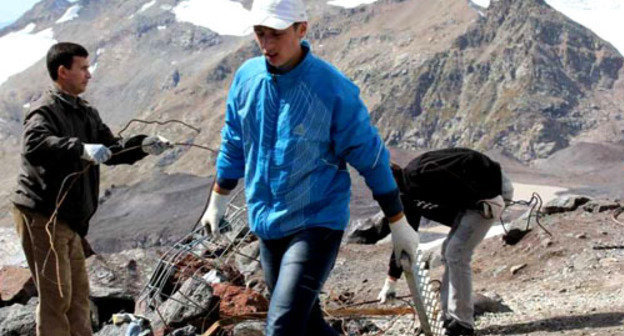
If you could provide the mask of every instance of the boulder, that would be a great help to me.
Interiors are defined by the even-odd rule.
[[[234,336],[264,336],[265,321],[246,321],[244,322],[238,323],[233,327],[231,335]]]
[[[264,312],[268,311],[269,301],[259,293],[243,287],[224,284],[213,284],[214,295],[220,298],[219,316],[234,316],[260,312]]]
[[[264,282],[263,273],[259,260],[260,251],[259,248],[259,241],[255,241],[243,247],[236,256],[235,261],[237,269],[241,272],[244,277],[245,286],[262,293],[266,287]]]
[[[93,335],[95,336],[117,336],[126,335],[126,331],[128,328],[129,324],[126,323],[118,326],[112,324],[104,325],[98,332]]]
[[[620,208],[620,204],[614,201],[604,200],[592,200],[583,205],[583,210],[584,210],[591,213],[599,213]]]
[[[209,284],[204,281],[193,278],[188,278],[182,285],[179,290],[160,306],[159,310],[163,316],[165,324],[174,327],[183,327],[192,322],[198,319],[202,319],[202,325],[211,325],[218,317],[218,297],[213,294],[213,289]]]
[[[17,267],[13,266],[3,266],[0,270],[0,305],[9,305],[16,303],[26,304],[31,298],[37,295],[36,287],[30,271],[28,268]]]
[[[491,313],[497,313],[512,312],[511,308],[503,303],[502,298],[498,294],[494,293],[473,293],[474,305],[474,315],[479,316],[484,314],[488,312]]]
[[[390,230],[384,215],[381,211],[370,218],[356,221],[354,227],[347,236],[347,243],[364,244],[374,244],[389,234]]]
[[[31,298],[25,305],[17,303],[7,307],[0,308],[0,335],[7,336],[36,336],[35,312],[36,306],[38,302],[38,298]]]
[[[550,201],[542,208],[541,213],[548,215],[558,213],[574,211],[580,206],[585,204],[589,202],[590,198],[586,196],[578,195],[567,195],[558,197]]]
[[[87,270],[89,275],[90,287],[90,294],[95,300],[109,298],[134,299],[139,295],[144,286],[148,281],[159,259],[159,255],[157,251],[153,249],[135,249],[113,254],[101,254],[95,255],[87,259]]]

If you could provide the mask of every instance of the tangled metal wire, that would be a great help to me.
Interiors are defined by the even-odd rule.
[[[527,220],[525,229],[521,232],[525,234],[530,231],[530,226],[531,218],[535,219],[536,224],[550,236],[553,236],[551,232],[549,231],[541,224],[540,219],[542,215],[541,209],[543,205],[543,201],[541,197],[538,193],[534,192],[529,200],[507,201],[506,206],[508,207],[516,205],[520,205],[530,207],[529,215],[527,216]],[[507,237],[514,234],[513,230],[507,230],[507,229],[503,220],[501,216],[500,221],[503,228]]]
[[[68,174],[63,180],[60,186],[57,196],[54,210],[48,221],[44,226],[49,238],[50,248],[47,253],[42,268],[44,269],[52,252],[54,254],[56,262],[56,274],[59,293],[61,297],[64,297],[61,286],[59,258],[53,241],[53,237],[57,222],[60,209],[71,189],[80,176],[86,173],[94,165],[90,162],[82,170]],[[120,137],[123,132],[128,129],[132,123],[137,122],[148,124],[152,124],[165,125],[173,123],[181,124],[197,132],[201,130],[179,120],[168,120],[163,122],[157,121],[148,121],[137,119],[132,119],[126,124],[118,134]],[[171,146],[188,146],[195,147],[215,153],[218,152],[210,148],[190,143],[172,143]],[[117,152],[111,156],[119,155],[142,147],[143,146],[133,146]]]

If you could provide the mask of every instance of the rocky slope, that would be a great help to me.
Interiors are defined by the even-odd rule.
[[[540,0],[520,1],[501,0],[492,3],[485,15],[454,40],[449,49],[436,54],[414,69],[406,69],[410,75],[393,79],[384,97],[373,111],[373,117],[388,136],[388,141],[405,148],[459,146],[470,146],[485,149],[497,146],[523,161],[544,158],[565,147],[577,136],[606,122],[605,117],[620,127],[622,108],[610,105],[612,101],[602,101],[596,92],[615,90],[615,82],[621,78],[624,60],[612,46],[600,40],[585,28],[569,20]],[[609,140],[617,142],[621,140],[621,131],[617,131]]]

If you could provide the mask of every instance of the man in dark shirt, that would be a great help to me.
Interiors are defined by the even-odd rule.
[[[404,169],[397,165],[392,166],[393,175],[399,187],[401,199],[408,222],[417,231],[422,217],[452,228],[442,246],[442,259],[445,269],[442,280],[441,297],[441,307],[447,336],[460,336],[473,335],[475,325],[473,316],[472,273],[470,266],[474,250],[485,237],[492,224],[499,218],[505,203],[513,199],[513,186],[511,181],[502,170],[499,164],[480,152],[465,148],[449,148],[427,152],[411,161]],[[390,258],[388,276],[378,297],[382,303],[395,294],[397,280],[404,270],[396,263],[395,253]]]
[[[88,231],[89,221],[97,209],[99,189],[99,164],[104,163],[108,165],[131,164],[150,154],[158,155],[171,146],[167,140],[158,136],[139,135],[125,139],[115,137],[107,126],[102,122],[96,109],[78,96],[85,91],[90,78],[88,52],[84,47],[73,43],[57,43],[50,48],[47,55],[47,67],[54,84],[25,116],[20,167],[17,187],[11,198],[14,205],[13,214],[28,264],[36,284],[39,296],[39,304],[37,310],[37,335],[71,336],[78,335],[91,335],[88,276],[86,271],[83,240]]]

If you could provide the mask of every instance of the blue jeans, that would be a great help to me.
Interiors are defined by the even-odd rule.
[[[266,336],[286,335],[288,336],[299,335],[331,336],[339,334],[325,322],[320,308],[318,295],[334,264],[337,256],[343,232],[320,227],[303,230],[285,238],[274,240],[260,240],[260,259],[265,276],[265,280],[271,296],[267,319]]]

